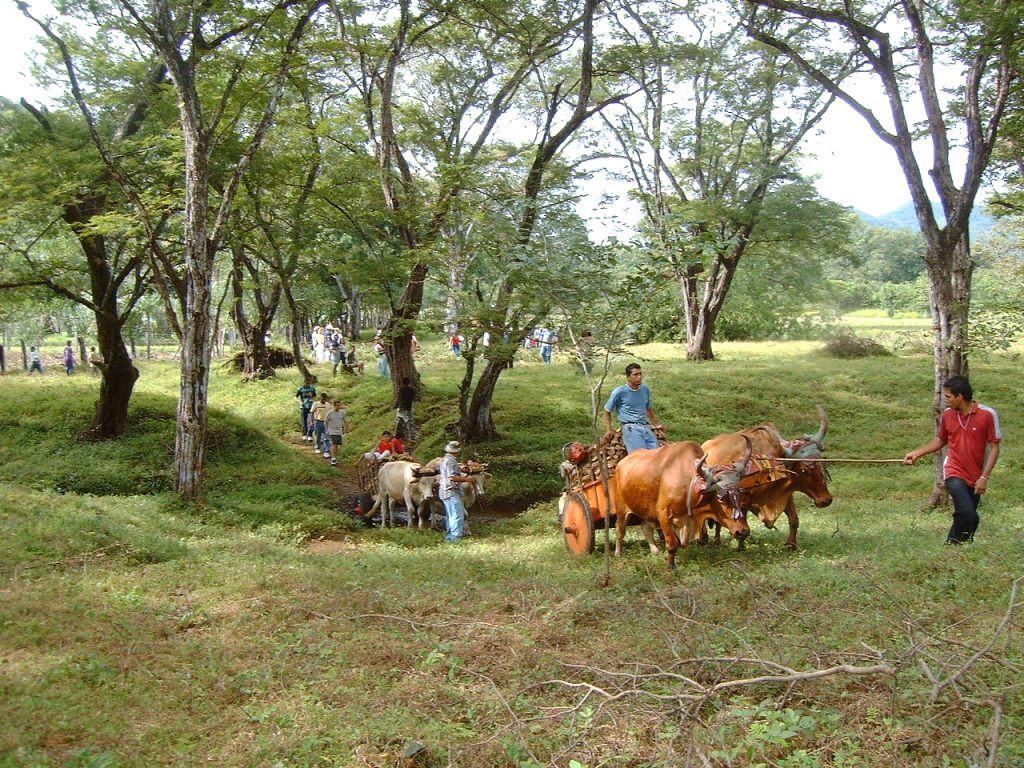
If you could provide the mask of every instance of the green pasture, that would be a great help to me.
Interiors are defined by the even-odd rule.
[[[99,383],[87,374],[0,377],[0,768],[58,766],[441,766],[537,768],[713,766],[1024,766],[1024,594],[1012,590],[1024,571],[1024,485],[1018,425],[1024,420],[1018,360],[1012,355],[973,359],[971,376],[979,399],[999,409],[1007,438],[982,507],[978,540],[964,547],[943,547],[950,511],[926,507],[935,465],[834,465],[832,507],[818,510],[800,496],[799,550],[785,551],[785,522],[771,532],[755,521],[745,553],[730,544],[686,548],[672,574],[631,528],[624,557],[611,563],[608,584],[602,554],[573,559],[565,551],[555,515],[561,445],[573,439],[592,441],[589,388],[564,354],[548,367],[526,350],[499,382],[494,411],[503,439],[470,448],[496,475],[487,504],[527,509],[513,519],[473,526],[473,536],[451,547],[434,531],[366,530],[351,524],[340,476],[298,439],[295,372],[249,385],[219,366],[213,371],[206,503],[201,509],[181,504],[169,489],[178,373],[174,361],[141,362],[128,435],[103,445],[82,442]],[[819,402],[830,414],[827,456],[894,459],[931,438],[932,362],[927,353],[846,360],[826,357],[819,342],[717,344],[714,363],[688,364],[677,345],[648,345],[615,362],[601,399],[621,380],[624,363],[640,359],[670,438],[699,440],[770,418],[788,437],[815,431]],[[367,359],[367,376],[331,378],[329,366],[317,367],[321,387],[347,404],[352,424],[341,462],[348,467],[394,419],[390,389]],[[434,340],[420,361],[425,390],[416,410],[423,460],[438,454],[457,415],[457,387],[464,368]]]

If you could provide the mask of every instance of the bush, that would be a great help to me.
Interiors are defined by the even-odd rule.
[[[886,348],[874,340],[856,336],[851,332],[843,331],[826,342],[824,351],[827,355],[840,358],[857,358],[877,356],[887,356],[891,354]]]

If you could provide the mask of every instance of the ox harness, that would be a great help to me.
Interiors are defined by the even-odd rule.
[[[744,463],[714,465],[708,469],[714,482],[709,484],[701,475],[695,475],[691,481],[687,502],[687,513],[692,517],[694,508],[708,503],[714,494],[722,502],[729,505],[733,511],[733,519],[738,519],[751,510],[750,497],[751,492],[760,487],[783,480],[795,473],[781,462],[777,456],[753,455]],[[817,451],[817,446],[813,442],[809,444]],[[802,451],[809,446],[801,446]],[[696,490],[696,503],[693,502]],[[801,459],[810,457],[794,457]]]

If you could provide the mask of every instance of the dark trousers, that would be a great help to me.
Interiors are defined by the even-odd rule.
[[[980,502],[980,497],[968,483],[959,477],[951,477],[945,480],[945,486],[953,503],[953,523],[947,535],[947,542],[959,543],[973,540],[974,535],[978,527],[980,518],[977,509]]]

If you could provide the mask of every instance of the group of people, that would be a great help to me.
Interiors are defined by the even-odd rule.
[[[944,485],[953,504],[953,521],[946,538],[946,544],[956,545],[972,541],[980,521],[978,509],[982,495],[987,491],[992,471],[999,457],[1002,432],[997,410],[973,400],[973,389],[967,377],[953,375],[943,383],[943,392],[946,408],[942,415],[937,435],[931,441],[904,455],[903,464],[912,465],[923,456],[947,449],[943,465]],[[652,449],[660,447],[654,430],[661,427],[654,412],[651,391],[643,381],[643,373],[640,364],[631,363],[625,367],[626,383],[614,389],[604,406],[605,442],[615,436],[611,415],[615,413],[621,426],[622,439],[628,453],[641,449]]]
[[[314,326],[310,338],[310,347],[318,364],[332,363],[332,375],[336,375],[340,366],[358,375],[363,373],[363,364],[357,360],[355,345],[347,348],[341,329],[329,324],[325,326]]]
[[[300,426],[303,441],[312,443],[313,453],[329,460],[332,466],[337,466],[337,450],[343,443],[345,433],[349,427],[348,417],[341,400],[336,398],[332,400],[326,392],[318,394],[312,378],[307,376],[294,395],[299,404]]]
[[[293,395],[299,406],[300,431],[304,442],[311,442],[313,452],[331,460],[331,466],[337,466],[337,453],[349,425],[346,411],[340,399],[332,400],[326,392],[318,393],[313,377],[307,376]],[[405,453],[405,448],[402,436],[413,442],[417,440],[417,432],[413,412],[413,405],[418,392],[408,377],[404,377],[399,391],[395,435],[385,430],[376,449],[363,455],[369,460],[382,460]]]
[[[72,375],[78,366],[78,362],[75,355],[72,341],[68,339],[62,353],[62,362],[68,376]],[[28,374],[31,375],[36,372],[44,374],[41,353],[35,346],[31,346],[29,353],[29,364]],[[87,356],[87,362],[93,375],[99,375],[103,365],[103,358],[93,345]]]
[[[551,365],[553,352],[558,340],[555,331],[545,326],[537,326],[532,330],[531,334],[524,339],[524,347],[531,349],[538,349],[542,360],[545,364]]]

